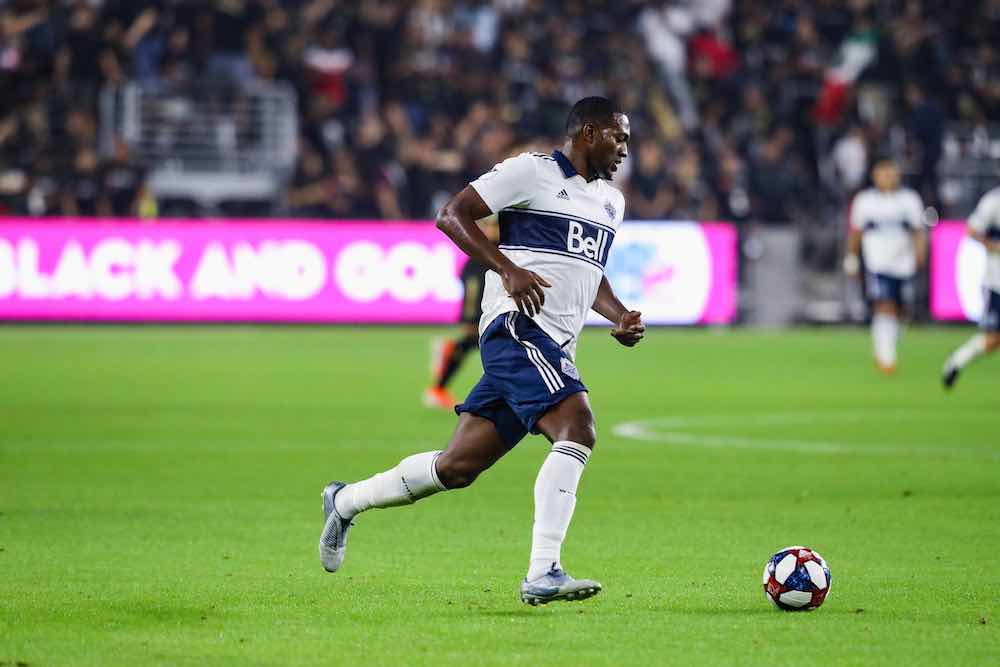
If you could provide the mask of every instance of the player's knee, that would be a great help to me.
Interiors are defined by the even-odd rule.
[[[438,459],[436,470],[442,484],[449,489],[465,488],[472,484],[482,471],[481,467],[471,461],[458,459],[454,460],[443,455]]]
[[[552,442],[565,441],[570,441],[584,446],[593,449],[596,443],[596,428],[593,414],[586,401],[569,401],[560,405],[557,412],[552,415],[545,415],[545,422],[539,422],[541,429]]]
[[[876,313],[896,317],[898,314],[898,308],[896,302],[889,300],[880,300],[876,301],[874,309]]]
[[[584,446],[593,450],[596,444],[597,434],[593,416],[588,410],[578,415],[578,417],[565,431],[565,437],[559,438],[562,440],[568,440]]]
[[[992,352],[1000,346],[1000,334],[992,334],[987,334],[985,341],[985,348],[986,352]]]
[[[588,425],[580,427],[573,438],[570,438],[572,441],[582,445],[592,450],[595,448],[597,436],[596,435],[596,428],[592,421]]]

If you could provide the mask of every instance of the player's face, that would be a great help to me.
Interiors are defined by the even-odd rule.
[[[899,171],[895,163],[888,161],[880,162],[874,167],[872,177],[874,183],[878,189],[885,191],[890,191],[895,189],[899,186],[900,178]]]
[[[594,139],[589,158],[591,167],[598,176],[606,180],[612,180],[613,176],[628,153],[628,143],[630,136],[630,126],[628,118],[625,114],[615,114],[613,123],[609,126],[598,129],[594,134]]]

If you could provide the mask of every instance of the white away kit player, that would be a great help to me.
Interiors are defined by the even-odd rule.
[[[879,369],[886,374],[894,373],[897,363],[897,345],[902,311],[912,302],[912,280],[925,261],[927,244],[922,200],[915,191],[900,186],[900,175],[896,163],[890,159],[879,159],[872,168],[874,187],[866,189],[856,195],[850,210],[850,222],[844,268],[848,276],[856,276],[860,268],[859,250],[863,257],[865,272],[865,288],[872,305],[871,330],[874,358]]]
[[[974,336],[952,353],[946,361],[942,374],[942,382],[946,388],[952,388],[963,368],[974,360],[991,352],[1000,346],[1000,187],[997,187],[982,197],[968,221],[968,235],[983,244],[987,252],[987,260],[983,286],[984,290],[984,308],[980,323],[981,333]]]

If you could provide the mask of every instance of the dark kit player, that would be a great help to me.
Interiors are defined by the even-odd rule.
[[[463,267],[460,277],[463,288],[463,297],[460,321],[462,328],[460,337],[455,340],[446,340],[437,345],[433,355],[434,383],[424,392],[424,405],[450,410],[458,403],[447,389],[449,383],[455,375],[469,352],[479,348],[479,324],[482,317],[482,300],[485,288],[486,273],[489,269],[488,265],[470,258]],[[492,216],[478,223],[490,242],[497,243],[499,234],[496,216]]]
[[[529,568],[520,592],[522,601],[533,605],[558,600],[579,600],[599,593],[601,586],[597,581],[572,579],[561,567],[560,550],[574,512],[578,483],[596,442],[594,419],[586,390],[574,361],[577,339],[591,307],[616,325],[610,332],[622,345],[633,346],[644,336],[640,313],[628,310],[615,296],[603,270],[624,209],[624,196],[608,183],[626,156],[630,130],[628,118],[605,98],[593,97],[580,100],[568,115],[565,146],[549,155],[525,153],[502,162],[451,198],[438,216],[438,226],[471,258],[488,266],[479,335],[484,376],[457,408],[458,424],[445,451],[422,452],[403,459],[396,467],[356,483],[331,482],[322,493],[326,520],[319,542],[320,561],[330,573],[341,567],[352,520],[364,510],[409,504],[438,492],[468,486],[530,432],[543,434],[553,445],[539,472],[534,487],[535,512]],[[497,212],[500,226],[500,246],[492,244],[475,222]]]

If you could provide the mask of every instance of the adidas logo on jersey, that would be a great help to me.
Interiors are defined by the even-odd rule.
[[[556,198],[568,201],[570,198],[566,190],[562,189],[556,196]]]

